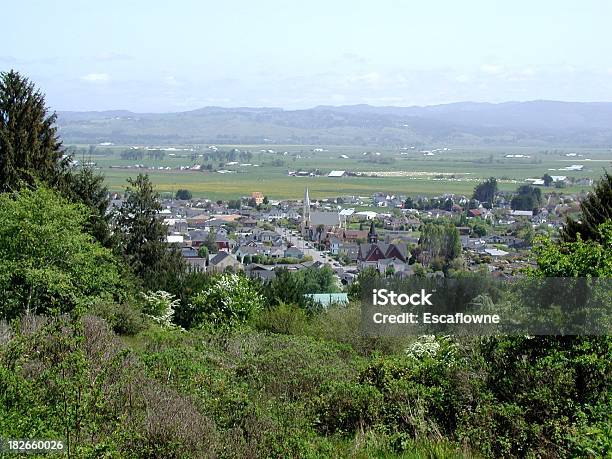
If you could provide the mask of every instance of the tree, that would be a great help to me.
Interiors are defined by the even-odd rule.
[[[361,301],[366,288],[369,288],[371,284],[382,278],[380,274],[376,268],[370,266],[365,268],[359,272],[351,284],[348,285],[347,289],[347,293],[351,301]]]
[[[263,201],[262,201],[264,205],[268,205],[269,204],[269,200],[268,196],[264,196]]]
[[[583,240],[579,234],[575,242],[554,242],[549,238],[541,239],[539,244],[534,249],[537,259],[539,273],[546,277],[612,277],[612,237],[612,219],[601,224],[596,228],[597,232],[596,236],[591,239]]]
[[[553,178],[547,173],[542,176],[542,180],[544,181],[544,185],[547,187],[549,187],[553,182]]]
[[[517,190],[518,194],[513,197],[511,201],[511,208],[514,210],[536,210],[540,206],[542,198],[540,189],[529,185],[521,185]]]
[[[110,225],[110,215],[107,210],[110,202],[108,189],[104,183],[104,177],[102,174],[95,172],[91,166],[84,166],[77,171],[68,175],[65,189],[65,193],[73,202],[77,203],[81,202],[89,208],[89,214],[85,228],[90,234],[104,246],[111,248],[114,243]]]
[[[63,154],[55,125],[56,115],[48,112],[44,97],[28,79],[13,70],[0,73],[0,191],[18,190],[22,185],[33,186],[37,180],[55,187],[62,182],[67,166],[67,160],[62,159]]]
[[[207,237],[205,241],[203,241],[204,246],[207,248],[208,252],[212,254],[216,254],[218,251],[218,247],[216,241],[216,234],[215,232],[211,227],[208,232]]]
[[[606,171],[604,175],[597,183],[594,189],[580,204],[581,217],[578,221],[570,217],[567,218],[565,226],[561,231],[561,238],[567,242],[573,242],[577,240],[577,235],[580,234],[583,240],[600,240],[600,234],[598,230],[599,225],[607,221],[612,219],[612,176]]]
[[[523,240],[527,245],[531,245],[535,236],[535,232],[532,225],[529,221],[525,220],[526,221],[519,222],[515,231],[517,237]]]
[[[204,290],[194,296],[188,307],[190,314],[189,321],[191,326],[200,326],[208,324],[219,327],[232,328],[252,320],[263,307],[263,299],[252,280],[241,275],[230,273],[225,273],[212,279],[211,284]]]
[[[460,236],[457,228],[451,225],[446,225],[430,223],[423,226],[419,243],[422,253],[424,264],[426,264],[430,261],[438,258],[447,262],[461,255],[461,245]]]
[[[473,198],[481,202],[493,203],[496,194],[498,190],[496,178],[492,177],[477,185],[474,190],[473,194]]]
[[[85,206],[72,203],[54,191],[41,187],[35,190],[24,188],[17,192],[0,194],[0,292],[0,318],[12,319],[27,311],[36,314],[55,312],[68,312],[79,306],[87,306],[95,300],[121,301],[125,298],[127,282],[122,279],[120,264],[111,251],[99,245],[84,230],[87,223],[87,210]]]
[[[331,293],[337,290],[335,284],[334,273],[328,265],[322,268],[308,268],[300,270],[296,272],[291,272],[284,268],[277,268],[275,271],[275,276],[273,280],[267,283],[264,287],[265,296],[271,305],[279,304],[282,301],[296,304],[308,310],[311,305],[308,300],[304,295],[312,293]]]
[[[120,235],[120,245],[124,256],[136,275],[141,279],[145,287],[156,290],[169,290],[169,286],[185,273],[186,266],[179,251],[165,242],[167,233],[166,228],[157,213],[161,210],[158,193],[154,189],[148,175],[139,174],[136,179],[129,178],[125,194],[125,199],[116,217],[116,227]]]
[[[487,233],[487,228],[485,224],[479,222],[474,225],[472,229],[475,235],[482,237],[486,235]]]
[[[180,200],[188,200],[192,199],[192,194],[189,190],[185,189],[180,189],[176,191],[175,199]]]
[[[205,259],[208,259],[209,253],[208,247],[204,246],[206,245],[201,245],[198,249],[198,256]]]

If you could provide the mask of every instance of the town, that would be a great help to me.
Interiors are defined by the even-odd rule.
[[[179,247],[190,271],[215,273],[240,272],[265,282],[274,279],[278,268],[293,272],[307,268],[327,266],[332,269],[339,289],[351,284],[362,270],[372,269],[382,276],[444,276],[453,270],[488,271],[495,277],[507,278],[518,275],[533,263],[529,256],[534,236],[553,234],[562,226],[565,216],[577,210],[578,196],[559,189],[545,195],[540,192],[539,182],[520,186],[519,193],[497,191],[496,180],[491,178],[476,187],[472,196],[445,194],[433,197],[396,195],[379,192],[366,197],[344,195],[311,201],[307,187],[301,200],[289,199],[277,200],[256,191],[238,200],[227,201],[192,198],[188,189],[177,190],[176,196],[162,199],[159,216],[167,227],[167,242]],[[122,202],[120,193],[113,193],[110,206],[120,207]],[[347,302],[346,294],[334,297],[334,301]],[[550,178],[555,182],[567,180],[562,176]]]

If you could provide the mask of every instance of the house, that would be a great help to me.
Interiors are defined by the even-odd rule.
[[[342,243],[337,237],[331,236],[333,237],[328,238],[326,242],[326,246],[327,246],[329,251],[334,255],[338,255],[339,254],[339,250]]]
[[[298,248],[294,246],[293,246],[286,249],[285,249],[284,253],[284,257],[289,258],[296,258],[301,259],[304,257],[304,253]]]
[[[378,243],[371,244],[360,244],[357,261],[362,263],[363,265],[374,264],[380,260],[383,259],[395,258],[405,263],[407,259],[407,254],[398,246],[394,244]]]
[[[356,242],[360,240],[363,241],[367,240],[367,234],[368,234],[367,230],[347,230],[342,230],[342,236],[341,234],[342,239],[346,242],[352,243]]]
[[[167,226],[168,232],[177,233],[186,233],[188,229],[187,219],[177,218],[165,218],[163,223]]]
[[[321,239],[329,232],[341,227],[341,222],[339,212],[326,212],[315,211],[310,212],[303,228],[304,236],[310,240]]]
[[[183,258],[192,258],[199,257],[199,254],[197,249],[193,247],[183,247],[181,250],[181,254]]]
[[[264,255],[266,247],[255,245],[242,245],[238,247],[235,253],[235,256],[242,261],[248,256],[251,257],[259,255]]]
[[[359,246],[356,244],[344,243],[339,247],[338,254],[342,257],[347,257],[351,262],[355,262],[357,260],[359,252]]]
[[[227,252],[218,252],[215,256],[210,259],[209,264],[209,270],[215,272],[221,272],[225,271],[229,269],[236,271],[237,270],[242,269],[242,264],[237,260],[235,256]]]
[[[273,242],[279,239],[280,235],[277,233],[273,231],[262,231],[257,235],[257,239],[262,242]]]
[[[252,192],[251,195],[251,199],[253,199],[256,205],[259,205],[263,203],[264,199],[264,195],[260,192]]]
[[[192,248],[193,247],[198,247],[202,245],[207,239],[209,234],[208,231],[202,230],[193,230],[188,232],[187,236],[187,240],[191,241]]]
[[[491,256],[505,256],[509,254],[510,253],[499,249],[493,248],[486,248],[485,247],[484,252]]]
[[[206,258],[203,258],[199,256],[198,250],[192,247],[186,247],[181,249],[181,255],[185,260],[187,264],[188,268],[190,272],[202,272],[206,271],[207,262]]]
[[[187,263],[189,273],[190,272],[205,272],[207,268],[207,262],[206,258],[196,257],[192,257],[184,259]]]
[[[242,225],[247,228],[253,228],[257,226],[257,220],[253,219],[245,219],[241,221]]]
[[[386,273],[391,269],[396,274],[404,272],[408,272],[412,273],[413,271],[412,267],[405,262],[399,259],[395,258],[386,258],[378,260],[375,267],[378,272],[384,275]]]
[[[378,266],[379,260],[388,259],[396,259],[404,263],[408,260],[408,256],[401,247],[394,244],[380,243],[378,241],[378,236],[375,229],[374,223],[372,222],[368,236],[368,244],[360,244],[358,253],[357,260],[362,267],[371,266]]]
[[[267,267],[263,265],[257,264],[250,264],[246,266],[245,271],[248,276],[252,278],[257,278],[265,282],[273,280],[276,276],[276,273],[272,267]]]
[[[510,214],[512,216],[532,217],[533,215],[533,211],[531,210],[512,210]]]
[[[230,241],[227,237],[227,236],[220,232],[216,234],[215,243],[217,245],[217,249],[220,251],[224,251],[229,252],[230,250]]]
[[[342,170],[332,170],[328,175],[328,177],[339,178],[339,177],[343,177],[346,175],[346,171]]]
[[[373,211],[359,211],[361,212],[357,212],[353,215],[360,217],[365,217],[365,219],[370,220],[372,220],[378,216],[378,213]]]
[[[184,239],[183,235],[177,234],[166,235],[166,242],[170,244],[183,244],[184,240]]]

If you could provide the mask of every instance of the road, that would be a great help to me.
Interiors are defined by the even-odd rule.
[[[319,261],[319,262],[331,265],[333,267],[338,267],[339,265],[335,262],[333,260],[331,261],[325,258],[323,252],[320,251],[313,248],[309,248],[306,244],[312,245],[312,243],[304,240],[301,236],[297,236],[293,234],[286,228],[279,227],[275,227],[275,231],[283,237],[287,241],[304,252],[305,255],[312,257],[313,261]]]

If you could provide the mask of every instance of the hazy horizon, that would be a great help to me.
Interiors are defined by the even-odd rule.
[[[53,2],[10,3],[3,7],[6,17],[19,18],[5,24],[5,36],[18,37],[0,48],[0,70],[15,69],[28,76],[46,93],[49,105],[56,111],[125,110],[142,113],[182,112],[209,106],[234,107],[275,107],[291,110],[327,105],[421,106],[470,101],[498,103],[508,101],[553,100],[579,102],[612,102],[612,33],[607,23],[612,14],[612,4],[602,0],[543,2],[516,1],[512,3],[478,0],[467,3],[436,1],[422,3],[383,1],[327,2],[316,0],[301,4],[288,4],[279,1],[255,2],[237,1],[225,4],[188,0],[170,5],[163,2],[122,2],[118,0],[92,4],[68,0]]]
[[[436,104],[408,105],[377,105],[361,103],[332,105],[330,104],[321,104],[314,106],[308,106],[296,108],[292,108],[273,106],[241,106],[209,105],[187,109],[183,109],[159,111],[137,111],[124,108],[114,108],[98,110],[56,110],[59,112],[73,112],[77,113],[96,112],[129,112],[137,114],[167,114],[188,112],[209,109],[236,110],[244,109],[263,110],[281,110],[285,111],[304,110],[310,110],[324,107],[339,108],[366,106],[373,108],[422,108],[468,104],[496,105],[530,103],[544,102],[568,104],[612,104],[612,101],[586,101],[564,100],[538,99],[530,100],[512,100],[495,102],[481,101],[472,101],[468,100]]]

